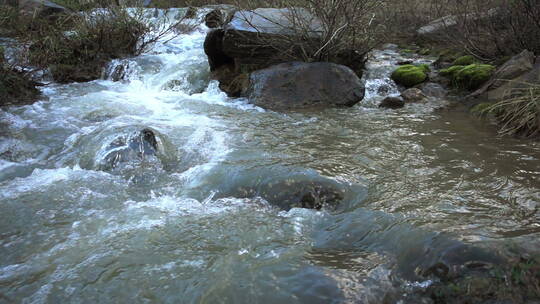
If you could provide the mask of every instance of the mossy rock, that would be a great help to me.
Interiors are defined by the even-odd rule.
[[[449,68],[441,70],[440,74],[451,79],[455,86],[466,89],[471,90],[477,89],[479,87],[484,83],[489,80],[493,73],[495,69],[494,65],[484,64],[472,64],[467,66],[457,65],[453,66]]]
[[[463,54],[454,50],[450,49],[444,49],[437,52],[439,57],[436,62],[436,64],[439,64],[452,62],[464,55]]]
[[[5,51],[3,46],[0,46],[0,64],[1,66],[4,62],[5,60]]]
[[[443,69],[439,71],[440,75],[451,78],[454,78],[457,73],[462,70],[465,66],[460,65],[456,65],[445,69]]]
[[[458,72],[455,76],[455,81],[462,86],[470,90],[476,89],[484,83],[489,80],[493,73],[495,69],[494,65],[484,64],[473,64],[466,66]]]
[[[426,65],[414,66],[416,65],[403,65],[397,69],[392,73],[391,78],[398,84],[402,85],[406,87],[410,87],[414,86],[423,82],[427,79],[427,72],[429,71],[429,67]]]
[[[422,70],[426,73],[430,72],[431,70],[428,64],[420,64],[415,66],[422,68]]]
[[[401,53],[407,54],[411,54],[414,53],[414,50],[408,49],[403,49],[402,48]]]
[[[462,56],[453,61],[452,65],[454,66],[459,65],[463,66],[470,65],[476,63],[476,61],[474,57],[470,55],[465,55],[467,56]]]

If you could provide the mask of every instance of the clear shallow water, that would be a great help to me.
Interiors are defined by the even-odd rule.
[[[496,128],[459,111],[436,110],[448,102],[436,99],[396,111],[380,110],[375,106],[384,97],[377,91],[382,84],[390,84],[389,95],[397,94],[387,75],[402,56],[390,50],[376,51],[366,73],[368,93],[364,102],[350,109],[332,109],[320,112],[276,113],[253,107],[244,100],[229,100],[209,78],[208,65],[202,47],[206,31],[204,27],[155,47],[145,55],[111,64],[130,64],[126,81],[97,80],[91,83],[47,86],[44,100],[29,106],[5,108],[0,113],[0,302],[55,303],[61,302],[266,303],[378,303],[421,288],[430,282],[416,274],[441,260],[450,264],[479,259],[493,260],[492,252],[514,243],[537,250],[540,227],[540,146],[535,142],[495,137]],[[252,197],[243,191],[286,180],[325,181],[343,190],[345,201],[335,210],[279,209],[274,197]],[[147,128],[155,132],[161,146],[157,157],[114,171],[100,171],[104,152],[114,138]],[[277,195],[287,187],[277,185]]]

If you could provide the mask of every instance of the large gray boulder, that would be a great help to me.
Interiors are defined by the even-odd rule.
[[[28,15],[32,15],[42,17],[51,17],[60,14],[69,13],[69,10],[66,8],[53,2],[45,0],[19,0],[18,6],[21,13]]]
[[[251,11],[236,11],[230,21],[219,30],[209,33],[205,43],[205,50],[210,62],[227,62],[233,60],[237,70],[250,71],[267,67],[273,64],[289,61],[302,50],[298,47],[291,47],[291,37],[302,34],[301,29],[305,29],[309,39],[318,39],[322,31],[321,22],[303,9],[292,9],[261,8]],[[220,19],[216,12],[213,16],[209,15],[209,19],[215,18]],[[218,21],[212,22],[211,26],[217,25]],[[211,66],[211,68],[219,68],[219,66]]]
[[[483,97],[484,100],[493,101],[499,101],[505,97],[505,95],[512,91],[512,89],[523,88],[529,83],[536,84],[540,84],[540,58],[535,56],[532,52],[526,50],[512,58],[496,70],[491,79],[476,91],[472,93],[469,97]]]
[[[477,22],[491,19],[496,21],[499,17],[500,9],[498,8],[493,8],[483,12],[474,12],[466,14],[456,15],[448,15],[437,19],[430,22],[430,23],[419,28],[416,32],[418,36],[434,38],[439,38],[438,36],[445,31],[455,31],[457,27],[458,27],[464,23]]]
[[[250,76],[247,94],[250,103],[268,109],[280,111],[292,109],[338,107],[340,106],[349,107],[354,105],[363,99],[365,92],[365,85],[352,70],[345,66],[331,63],[321,62],[314,63],[292,62],[277,65],[253,72]]]
[[[433,35],[437,34],[443,30],[454,27],[454,26],[458,24],[458,18],[457,16],[449,15],[450,16],[445,16],[438,19],[434,20],[428,24],[421,27],[417,30],[417,34],[421,36],[432,35]]]
[[[316,50],[320,47],[323,30],[322,22],[307,10],[302,8],[261,8],[250,11],[236,11],[226,24],[209,32],[205,40],[204,49],[209,61],[212,78],[219,81],[221,89],[232,97],[244,96],[245,86],[249,73],[275,65],[301,59],[305,53]],[[344,65],[352,69],[358,77],[362,76],[366,55],[354,50],[344,50],[324,59],[326,61]],[[218,27],[221,15],[217,12],[207,16],[209,20],[216,19],[210,25]]]

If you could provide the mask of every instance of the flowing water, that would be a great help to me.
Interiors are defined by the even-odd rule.
[[[436,110],[448,102],[437,98],[396,111],[376,108],[383,95],[398,94],[387,75],[404,56],[391,49],[375,51],[366,71],[366,100],[352,108],[309,112],[275,113],[249,105],[246,100],[228,98],[209,77],[209,67],[202,47],[207,29],[202,25],[192,32],[159,44],[140,56],[111,63],[109,74],[119,65],[125,66],[126,78],[118,83],[106,78],[88,83],[52,84],[43,88],[44,98],[36,104],[3,109],[0,113],[0,302],[49,303],[341,303],[345,302],[380,303],[385,298],[398,299],[432,283],[417,272],[441,261],[451,264],[474,260],[496,261],[494,248],[519,245],[537,251],[540,232],[540,144],[529,141],[497,137],[494,126],[459,111]],[[278,208],[281,200],[256,194],[265,193],[287,194],[288,181],[319,181],[338,187],[345,197],[337,209]],[[143,129],[156,133],[157,153],[130,163],[107,167],[107,151],[131,139]]]

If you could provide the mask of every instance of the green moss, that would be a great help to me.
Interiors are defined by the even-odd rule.
[[[439,73],[443,76],[449,77],[450,78],[454,78],[456,74],[462,70],[465,66],[455,65],[457,66],[452,66],[448,68],[440,70]]]
[[[454,61],[463,55],[461,52],[458,52],[452,49],[443,49],[439,51],[438,52],[439,57],[438,60],[436,62],[440,64],[441,63],[453,62]]]
[[[403,65],[397,69],[392,73],[391,78],[398,84],[402,85],[406,87],[411,87],[415,85],[419,84],[423,82],[427,79],[426,67],[422,66],[408,65]]]
[[[419,67],[426,73],[430,72],[431,70],[428,64],[420,64],[415,66]]]
[[[473,64],[465,66],[458,65],[445,69],[439,71],[442,76],[448,77],[452,80],[455,86],[466,89],[473,90],[479,87],[488,80],[489,80],[495,69],[495,67],[491,65],[485,64]]]
[[[474,64],[476,61],[474,57],[469,55],[465,55],[467,56],[462,56],[453,61],[452,65],[460,65],[462,66]]]
[[[487,64],[471,64],[458,71],[454,76],[455,82],[462,87],[472,90],[476,89],[484,83],[489,80],[495,69],[495,67],[491,65]]]
[[[408,54],[414,53],[414,50],[408,49],[403,49],[402,48],[401,53]]]

